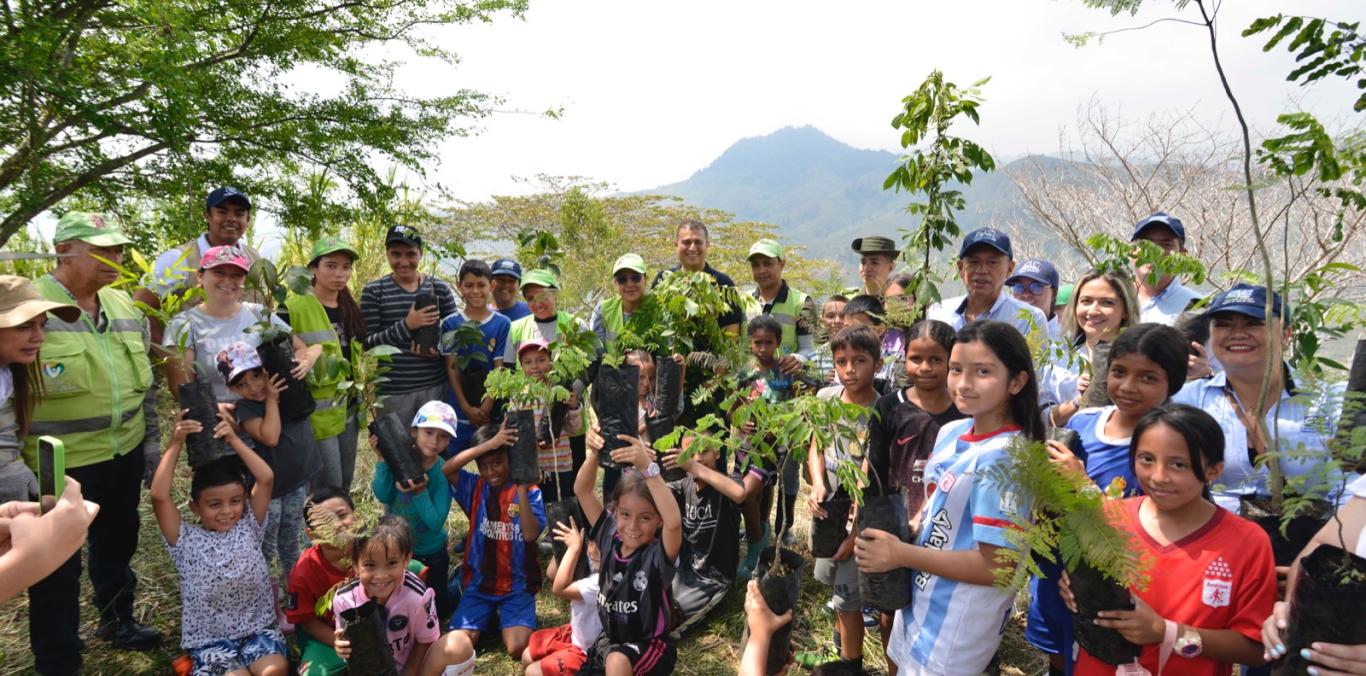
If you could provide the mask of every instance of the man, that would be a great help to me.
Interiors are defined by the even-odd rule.
[[[859,268],[860,286],[847,289],[844,295],[851,297],[863,294],[881,297],[886,291],[893,272],[899,253],[893,240],[878,235],[854,239],[851,244],[851,249],[860,255],[860,264]]]
[[[1006,283],[1015,299],[1038,308],[1047,318],[1048,337],[1052,340],[1057,340],[1061,334],[1059,320],[1055,309],[1059,288],[1059,275],[1055,267],[1049,261],[1042,259],[1028,259],[1020,265]]]
[[[511,258],[498,258],[490,268],[491,276],[492,294],[496,310],[513,322],[530,315],[531,311],[527,303],[519,299],[522,271],[521,265]]]
[[[1172,275],[1166,274],[1151,278],[1152,265],[1143,265],[1135,270],[1136,282],[1140,305],[1141,321],[1174,325],[1177,319],[1193,303],[1203,295],[1186,287]],[[1167,254],[1186,253],[1186,232],[1182,223],[1179,219],[1159,211],[1140,221],[1136,225],[1131,236],[1131,242],[1146,240],[1155,244]]]
[[[779,347],[782,354],[777,365],[783,374],[792,375],[801,371],[806,361],[814,357],[815,347],[813,334],[817,321],[817,312],[814,300],[805,294],[789,287],[783,276],[785,265],[782,246],[774,239],[761,239],[754,243],[749,250],[748,258],[756,288],[746,300],[746,321],[765,314],[772,316],[783,326]]]
[[[676,251],[680,264],[665,273],[657,275],[652,285],[657,285],[664,274],[680,271],[693,272],[705,272],[712,277],[718,286],[734,288],[734,282],[729,276],[713,268],[706,260],[709,249],[709,231],[706,225],[697,220],[687,219],[680,223],[676,232]],[[739,335],[740,327],[744,317],[743,312],[738,305],[733,305],[731,310],[718,319],[721,330],[730,335]]]
[[[967,291],[965,295],[946,299],[930,307],[926,317],[948,323],[956,330],[975,320],[994,320],[1009,323],[1026,336],[1036,327],[1043,332],[1047,330],[1047,319],[1039,309],[1015,299],[1002,291],[1006,280],[1014,270],[1013,252],[1010,238],[1003,232],[989,226],[971,231],[962,241],[957,268]]]
[[[383,413],[396,412],[406,426],[419,407],[429,401],[443,399],[447,385],[444,357],[436,350],[425,351],[414,344],[415,332],[424,327],[436,326],[441,319],[456,312],[457,308],[452,289],[446,282],[418,272],[424,250],[422,237],[416,229],[405,225],[394,225],[388,229],[385,240],[386,256],[392,273],[367,283],[361,294],[360,306],[367,333],[363,342],[367,349],[382,343],[403,349],[391,357],[390,368],[380,386]],[[418,310],[416,303],[418,294],[430,294],[437,303]]]
[[[101,505],[89,531],[90,576],[101,621],[95,635],[121,649],[150,649],[161,641],[161,633],[134,620],[133,605],[136,580],[129,564],[137,548],[139,524],[138,506],[145,459],[140,451],[144,438],[144,399],[152,381],[147,323],[126,292],[108,287],[120,274],[98,258],[119,262],[128,239],[100,213],[69,212],[60,219],[53,238],[59,259],[56,269],[35,282],[42,296],[49,301],[76,304],[82,312],[72,323],[50,315],[40,364],[45,394],[35,409],[23,451],[26,464],[37,470],[37,440],[40,435],[56,436],[64,443],[66,473],[79,482],[86,499]],[[75,674],[81,670],[83,644],[79,636],[81,556],[79,552],[52,574],[30,589],[30,641],[37,671],[43,674]]]

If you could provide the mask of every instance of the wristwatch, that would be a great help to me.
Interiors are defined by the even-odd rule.
[[[661,472],[657,463],[651,462],[645,469],[642,474],[646,479],[660,476]]]
[[[1203,650],[1202,639],[1199,631],[1193,627],[1186,625],[1180,625],[1180,630],[1179,635],[1175,642],[1175,649],[1178,654],[1185,658],[1194,658],[1200,656]]]

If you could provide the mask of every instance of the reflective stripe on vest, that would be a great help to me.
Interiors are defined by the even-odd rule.
[[[784,354],[796,354],[799,349],[796,332],[797,320],[809,296],[788,286],[786,300],[781,303],[775,303],[771,308],[768,314],[780,323],[782,330],[780,348]],[[745,307],[747,322],[763,313],[763,301],[750,294],[745,294]]]
[[[346,407],[344,401],[338,401],[337,384],[349,379],[352,372],[351,364],[344,362],[336,378],[326,381],[323,369],[324,360],[321,355],[318,362],[308,376],[309,389],[317,405],[309,419],[316,439],[327,439],[342,434],[346,425]],[[323,345],[323,355],[329,355],[337,359],[344,359],[339,337],[335,331],[325,309],[312,293],[304,295],[292,295],[284,301],[289,315],[289,321],[297,336],[308,346]]]
[[[143,406],[144,395],[153,380],[141,315],[126,292],[106,287],[96,293],[107,322],[104,332],[96,331],[95,319],[85,312],[75,323],[49,315],[39,366],[45,395],[36,405],[23,452],[25,463],[36,468],[37,436],[44,434],[56,436],[64,442],[67,467],[81,467],[105,461],[135,449],[145,437]],[[45,299],[69,304],[75,299],[49,274],[34,282]]]

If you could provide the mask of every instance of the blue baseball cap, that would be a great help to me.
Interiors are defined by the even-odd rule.
[[[516,279],[520,280],[522,276],[522,268],[518,262],[512,259],[506,258],[499,258],[493,264],[490,269],[490,276],[510,276]]]
[[[1019,265],[1012,276],[1006,282],[1007,286],[1013,284],[1020,279],[1029,279],[1047,284],[1057,290],[1060,283],[1059,274],[1054,266],[1049,261],[1035,258],[1026,260]]]
[[[1184,244],[1186,240],[1186,231],[1181,220],[1166,213],[1159,211],[1138,222],[1131,235],[1131,242],[1138,240],[1144,231],[1155,226],[1165,227],[1175,234]]]
[[[990,226],[972,230],[964,239],[960,248],[959,259],[965,257],[971,248],[978,245],[985,245],[991,247],[1013,259],[1013,252],[1010,237],[1003,232]]]
[[[249,198],[237,188],[229,186],[223,186],[211,192],[206,199],[206,211],[227,201],[231,200],[235,200],[241,203],[249,210],[253,207]]]
[[[1228,290],[1215,295],[1203,315],[1207,317],[1220,313],[1236,313],[1261,320],[1266,320],[1265,309],[1267,289],[1263,286],[1256,286],[1244,283],[1239,283]],[[1280,295],[1272,291],[1272,311],[1275,316],[1283,319],[1288,311],[1287,307],[1283,305]]]

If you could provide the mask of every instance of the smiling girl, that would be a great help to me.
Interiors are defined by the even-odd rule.
[[[618,438],[631,443],[610,453],[613,461],[634,467],[635,471],[625,472],[615,488],[611,510],[606,509],[595,490],[601,439],[595,434],[574,484],[575,493],[601,553],[599,576],[598,611],[604,632],[588,654],[588,662],[579,673],[616,676],[672,673],[676,659],[676,650],[667,640],[671,612],[669,595],[682,542],[682,523],[678,504],[655,463],[656,452],[637,438],[622,434]]]
[[[1262,621],[1272,611],[1277,587],[1270,542],[1261,528],[1215,505],[1210,498],[1210,485],[1219,479],[1224,465],[1224,436],[1215,420],[1206,413],[1188,405],[1172,404],[1151,411],[1141,419],[1133,433],[1129,460],[1144,495],[1123,500],[1118,515],[1119,527],[1133,534],[1153,572],[1145,589],[1133,589],[1135,610],[1100,611],[1096,625],[1117,630],[1126,640],[1143,647],[1138,662],[1151,673],[1166,676],[1228,676],[1236,664],[1259,666],[1265,662],[1260,642]],[[1115,666],[1101,662],[1080,650],[1074,673],[1080,676],[1115,674]],[[1062,596],[1074,613],[1076,605],[1064,575]]]
[[[1011,546],[1004,535],[1016,507],[1015,498],[984,478],[989,466],[1005,461],[1007,447],[1015,436],[1041,442],[1045,432],[1036,407],[1037,387],[1027,342],[1012,325],[994,321],[976,321],[959,331],[950,357],[948,383],[958,409],[971,417],[942,426],[924,474],[929,494],[920,518],[921,528],[914,544],[905,543],[883,530],[865,529],[855,542],[854,555],[860,571],[872,574],[902,568],[913,570],[914,589],[911,603],[896,614],[887,646],[888,658],[906,673],[981,674],[997,649],[1014,594],[993,585],[997,548]]]
[[[1040,404],[1048,406],[1047,412],[1054,425],[1061,426],[1081,408],[1080,399],[1094,376],[1087,371],[1097,344],[1111,342],[1125,329],[1140,322],[1136,289],[1131,279],[1122,273],[1092,270],[1076,283],[1074,292],[1061,316],[1063,340],[1071,350],[1057,356],[1039,371]]]

